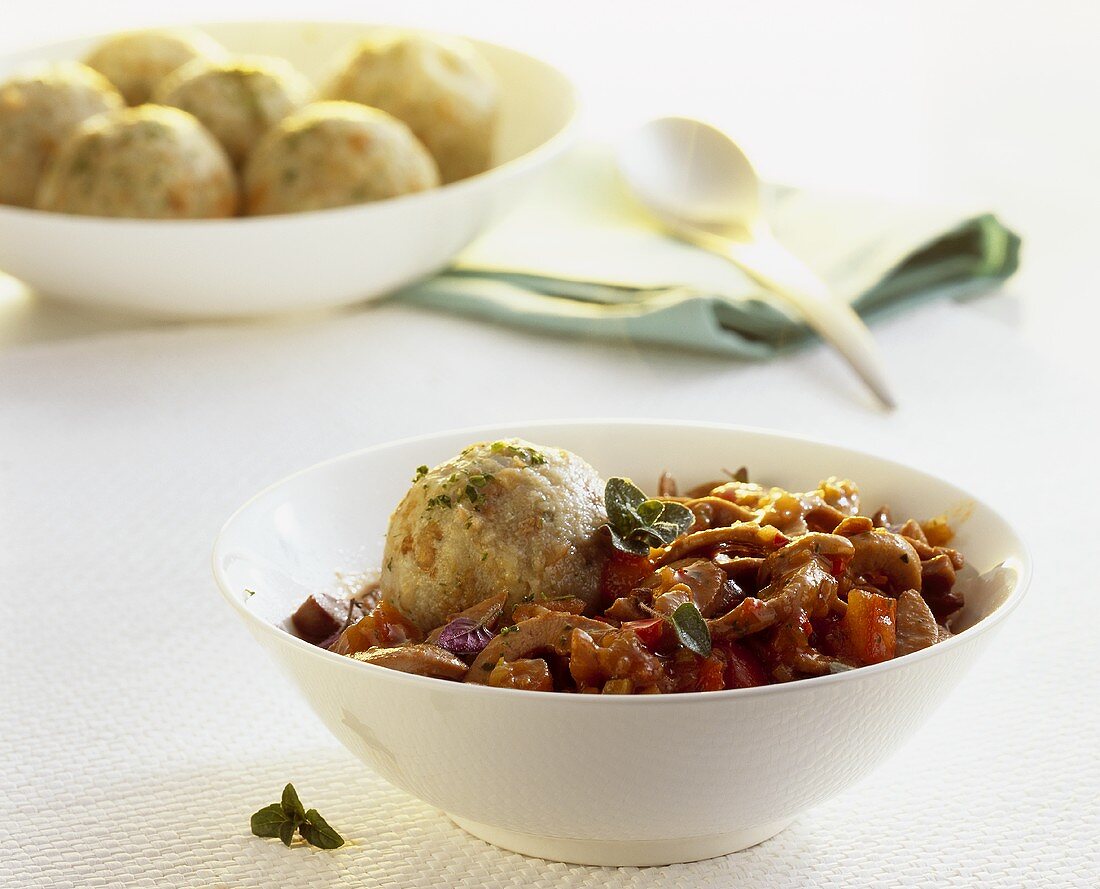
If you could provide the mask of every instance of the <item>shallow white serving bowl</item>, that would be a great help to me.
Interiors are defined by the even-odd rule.
[[[1024,594],[1031,570],[1024,546],[1009,525],[987,506],[947,482],[881,458],[780,434],[723,426],[632,421],[527,424],[453,432],[371,448],[309,468],[263,491],[229,519],[214,548],[214,574],[226,599],[331,730],[351,751],[393,784],[439,808],[469,832],[505,848],[555,860],[604,865],[651,865],[706,858],[745,848],[778,833],[802,811],[837,794],[878,765],[922,723],[956,684]],[[687,484],[712,478],[722,466],[747,465],[755,479],[804,489],[833,474],[856,479],[870,508],[888,501],[897,516],[952,514],[958,523],[957,544],[977,571],[966,583],[967,605],[956,625],[961,634],[932,648],[880,665],[790,684],[724,692],[638,697],[609,697],[535,693],[456,684],[386,670],[320,650],[279,628],[310,591],[335,587],[335,572],[377,568],[389,513],[404,493],[416,466],[437,464],[472,442],[512,435],[567,448],[589,460],[601,473],[627,475],[650,488],[665,468]]]
[[[0,269],[47,295],[81,303],[133,310],[156,316],[180,318],[245,316],[335,307],[378,297],[437,271],[522,195],[526,185],[572,142],[576,97],[568,78],[549,64],[510,49],[469,38],[497,73],[503,90],[493,170],[437,189],[397,199],[311,213],[225,220],[155,221],[78,217],[0,205]],[[251,22],[199,25],[232,51],[284,57],[317,83],[321,84],[355,40],[374,25],[328,22]],[[0,58],[0,82],[25,65],[44,60],[83,58],[102,35],[32,49]]]

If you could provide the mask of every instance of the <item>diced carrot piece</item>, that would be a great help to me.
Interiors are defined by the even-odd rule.
[[[940,515],[920,524],[928,543],[932,546],[945,546],[954,538],[954,532],[949,523],[946,515]]]
[[[644,645],[651,650],[656,650],[666,633],[668,626],[665,617],[656,617],[650,619],[624,622],[621,628],[633,630]]]
[[[716,649],[708,656],[699,660],[697,679],[697,691],[716,691],[725,689],[726,660],[722,652]]]
[[[895,656],[896,638],[896,599],[861,589],[854,589],[849,593],[847,611],[844,618],[844,625],[852,656],[863,665],[872,664],[891,659]]]

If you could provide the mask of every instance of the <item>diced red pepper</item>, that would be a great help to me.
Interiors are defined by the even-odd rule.
[[[726,688],[745,688],[769,684],[768,675],[759,658],[744,644],[735,641],[723,644],[722,648],[726,661],[725,682]]]
[[[601,591],[605,601],[609,603],[618,598],[626,596],[652,573],[653,566],[648,557],[626,553],[615,549],[604,566],[601,578]]]
[[[656,617],[651,619],[624,622],[621,628],[633,630],[643,644],[652,651],[656,649],[664,636],[667,625],[665,618],[661,617]]]
[[[698,691],[714,691],[723,690],[726,686],[725,677],[727,669],[726,659],[721,649],[715,649],[705,658],[701,658],[698,666],[696,683]]]
[[[830,572],[834,578],[840,579],[845,572],[849,560],[845,557],[840,555],[831,556],[831,567]]]

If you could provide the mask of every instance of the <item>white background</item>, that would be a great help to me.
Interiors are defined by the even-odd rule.
[[[128,27],[162,18],[319,17],[399,21],[476,34],[543,55],[575,74],[585,94],[587,132],[602,136],[641,116],[670,110],[710,117],[737,135],[769,178],[894,194],[977,200],[1024,234],[1024,267],[1001,294],[962,306],[934,305],[876,326],[903,406],[890,418],[872,411],[823,350],[814,349],[765,367],[602,344],[544,339],[388,305],[343,316],[269,325],[174,327],[47,306],[0,278],[0,804],[0,886],[523,885],[997,886],[1100,885],[1100,679],[1095,668],[1097,355],[1100,124],[1098,120],[1100,9],[1083,3],[479,3],[195,2],[159,6],[103,0],[96,3],[5,3],[0,10],[0,51],[89,31]],[[1034,591],[987,657],[922,733],[873,777],[755,850],[712,862],[653,871],[602,871],[529,861],[469,840],[435,813],[378,783],[335,746],[261,656],[214,594],[205,558],[220,521],[256,488],[313,461],[389,438],[476,423],[568,415],[666,416],[742,422],[816,435],[907,460],[974,489],[1020,524],[1038,562]],[[355,843],[334,855],[287,849],[247,837],[247,816],[289,779]]]

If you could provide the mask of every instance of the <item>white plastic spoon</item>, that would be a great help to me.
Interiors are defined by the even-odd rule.
[[[727,135],[712,126],[691,118],[667,117],[648,122],[623,143],[618,157],[621,174],[638,199],[677,237],[725,257],[756,282],[783,299],[844,358],[888,409],[894,406],[876,344],[864,323],[849,305],[832,297],[827,285],[777,241],[761,214],[759,178],[747,157]]]

